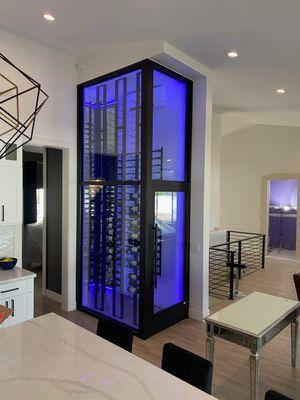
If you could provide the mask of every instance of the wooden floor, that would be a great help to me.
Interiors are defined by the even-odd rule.
[[[296,400],[300,400],[300,351],[298,347],[298,366],[295,370],[291,368],[290,353],[290,330],[287,328],[262,349],[261,356],[260,399],[264,399],[264,393],[271,388],[280,391]],[[214,366],[213,395],[221,400],[250,400],[249,389],[249,350],[223,341],[217,341]],[[160,367],[163,343],[172,342],[193,352],[205,357],[205,324],[194,320],[187,319],[165,330],[145,341],[135,338],[134,343],[133,353]],[[240,286],[241,291],[248,294],[256,290],[271,294],[285,297],[296,300],[292,277],[293,272],[300,271],[300,262],[277,259],[268,257],[266,269],[254,273],[244,278]],[[91,331],[96,332],[96,319],[79,311],[62,312],[58,303],[45,299],[37,292],[36,301],[36,314],[39,315],[53,311]],[[211,299],[211,311],[215,311],[226,306],[229,301]]]

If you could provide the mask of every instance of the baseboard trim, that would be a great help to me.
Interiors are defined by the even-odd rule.
[[[77,309],[77,302],[75,301],[68,304],[64,304],[66,303],[62,302],[62,309],[63,311],[67,311],[68,312],[73,311]]]
[[[189,318],[192,319],[199,321],[203,321],[204,318],[210,314],[209,310],[204,310],[206,311],[202,312],[196,309],[190,308],[189,309]]]
[[[61,294],[59,294],[48,289],[46,289],[45,293],[45,297],[46,297],[50,299],[60,303],[62,302],[62,298]]]

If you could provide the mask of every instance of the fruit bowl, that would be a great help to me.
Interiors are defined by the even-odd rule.
[[[13,269],[15,266],[17,262],[17,259],[15,258],[6,257],[4,258],[0,258],[0,269],[5,270]]]

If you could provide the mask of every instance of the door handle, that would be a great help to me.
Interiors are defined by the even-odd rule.
[[[1,219],[3,223],[5,220],[5,206],[3,205],[1,206],[2,212],[2,216]]]
[[[4,290],[0,292],[1,294],[10,292],[19,290],[19,288],[14,288],[12,289]]]
[[[11,307],[13,312],[12,313],[12,317],[14,317],[14,313],[15,309],[14,306],[15,308],[15,302],[13,298],[11,301]]]
[[[152,258],[153,264],[153,284],[155,289],[157,289],[157,235],[157,224],[153,224],[155,225],[151,228],[152,232],[153,253],[152,255],[153,259]]]

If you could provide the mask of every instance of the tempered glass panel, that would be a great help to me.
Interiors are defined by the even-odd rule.
[[[138,327],[140,260],[140,185],[134,185],[102,186],[98,185],[83,186],[82,213],[82,305],[85,307],[121,321],[133,327]]]
[[[185,152],[186,130],[186,104],[187,88],[185,83],[154,69],[153,76],[154,85],[153,90],[153,149],[152,178],[155,180],[172,180],[181,181],[185,180]]]
[[[84,88],[83,96],[84,100],[83,133],[83,180],[86,181],[98,179],[109,181],[140,180],[140,174],[141,132],[140,126],[141,112],[141,71],[137,70],[128,74],[122,75],[117,78]]]
[[[156,258],[156,263],[155,270],[156,274],[155,281],[156,283],[154,293],[154,312],[158,312],[164,309],[181,302],[184,300],[184,230],[185,194],[182,192],[155,192],[155,225],[154,238]]]

